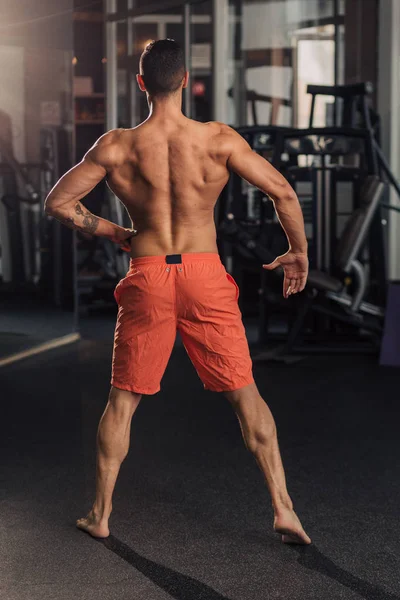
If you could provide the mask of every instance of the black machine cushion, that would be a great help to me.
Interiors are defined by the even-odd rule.
[[[339,293],[342,290],[343,286],[342,282],[338,279],[321,271],[315,270],[310,270],[308,278],[308,285],[311,287],[322,291]]]
[[[339,268],[344,269],[346,265],[349,255],[358,239],[366,217],[366,210],[362,208],[359,208],[352,214],[347,223],[338,244],[335,256],[335,260],[336,264]]]

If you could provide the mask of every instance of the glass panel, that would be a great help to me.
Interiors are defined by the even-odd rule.
[[[130,97],[128,87],[129,80],[128,67],[128,30],[126,21],[117,22],[117,126],[123,128],[128,128],[130,125],[130,113],[129,109]]]
[[[307,84],[334,85],[335,80],[334,65],[334,59],[335,45],[333,24],[324,27],[299,30],[297,41],[296,79],[297,83],[297,104],[295,117],[297,126],[303,128],[308,127],[309,121],[311,97],[307,92]],[[330,96],[317,97],[313,122],[313,126],[333,125],[333,108],[334,98]]]
[[[304,87],[311,82],[324,84],[333,83],[334,63],[334,39],[333,34],[334,4],[333,0],[273,0],[269,2],[247,2],[242,4],[243,42],[243,56],[246,67],[245,79],[247,91],[247,107],[246,124],[251,124],[256,120],[258,124],[291,125],[304,120]],[[299,54],[301,63],[296,65],[296,49]],[[326,61],[322,67],[322,54]],[[297,99],[300,108],[294,107]],[[306,57],[310,57],[308,64]]]
[[[56,43],[63,47],[64,40],[52,40],[51,30],[43,21],[40,25],[43,30],[43,47],[37,47],[38,33],[34,34],[34,42],[30,48],[30,31],[25,34],[26,47],[7,43],[7,34],[3,35],[0,51],[0,65],[3,81],[0,91],[0,363],[7,357],[57,338],[70,334],[76,330],[75,277],[74,251],[75,239],[73,232],[43,213],[44,198],[56,182],[73,165],[73,153],[72,52],[55,48]]]

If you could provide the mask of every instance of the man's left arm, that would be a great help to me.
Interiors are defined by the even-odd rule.
[[[124,241],[133,236],[134,232],[93,214],[85,208],[81,201],[107,174],[109,169],[118,162],[120,150],[115,142],[114,132],[108,132],[97,141],[94,145],[85,155],[81,162],[68,171],[57,183],[50,192],[45,201],[45,212],[58,220],[70,228],[93,235],[105,237],[116,243],[122,244],[123,249],[128,250],[129,242],[124,248]]]

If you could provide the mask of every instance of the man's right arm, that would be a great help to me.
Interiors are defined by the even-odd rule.
[[[307,240],[304,227],[304,219],[298,199],[293,189],[287,181],[270,163],[254,152],[246,141],[236,132],[227,126],[223,126],[221,132],[223,139],[220,145],[226,151],[227,159],[227,167],[269,196],[273,202],[277,216],[286,234],[289,244],[289,249],[287,253],[278,257],[269,265],[263,265],[264,269],[272,270],[278,267],[282,267],[284,271],[283,292],[285,298],[304,290],[307,281],[308,271]]]
[[[226,136],[229,153],[227,164],[228,168],[270,197],[273,202],[279,220],[287,236],[290,248],[293,253],[302,254],[307,254],[307,241],[305,233],[303,214],[296,193],[287,181],[269,162],[252,150],[248,143],[233,129],[226,127]]]

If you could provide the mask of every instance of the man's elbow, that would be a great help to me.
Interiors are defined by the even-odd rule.
[[[50,193],[46,198],[44,204],[44,213],[49,216],[53,216],[56,212],[54,198]]]
[[[52,210],[53,210],[51,206],[47,201],[47,199],[46,198],[44,205],[44,214],[50,216],[52,215]]]
[[[297,195],[293,188],[292,187],[289,183],[285,183],[287,184],[282,185],[279,191],[276,195],[276,201],[281,202],[291,202],[296,201],[298,200]]]

